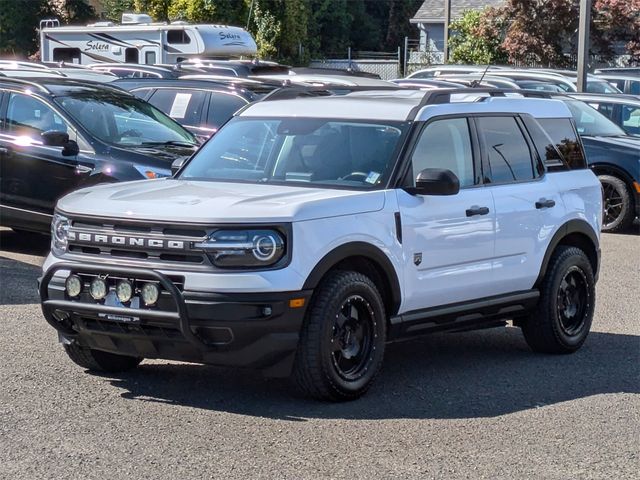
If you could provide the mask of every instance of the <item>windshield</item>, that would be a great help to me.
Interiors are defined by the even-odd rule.
[[[577,130],[580,135],[595,136],[616,136],[625,135],[624,131],[595,109],[585,103],[578,100],[572,100],[562,99],[570,110],[575,121]]]
[[[269,118],[265,119],[237,117],[230,121],[203,146],[181,173],[180,178],[257,183],[279,183],[313,186],[357,188],[374,188],[385,184],[393,168],[396,150],[407,129],[407,124],[398,122],[380,123],[367,121],[297,118]]]
[[[85,92],[58,97],[54,100],[63,108],[93,136],[112,145],[124,147],[128,146],[168,144],[183,144],[196,145],[197,141],[194,136],[174,121],[151,105],[139,99],[114,92],[105,92],[86,94]]]
[[[588,80],[586,92],[591,93],[603,93],[608,94],[617,93],[621,93],[619,89],[609,83],[605,81],[592,80]]]

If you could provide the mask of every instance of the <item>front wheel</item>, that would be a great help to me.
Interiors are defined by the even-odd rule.
[[[558,247],[552,256],[542,283],[539,302],[535,311],[522,321],[521,327],[526,341],[533,351],[548,353],[571,353],[579,349],[586,339],[592,322],[595,306],[595,280],[591,264],[584,252],[578,248],[563,245]]]
[[[143,358],[115,354],[80,346],[74,343],[63,345],[66,353],[73,362],[82,367],[91,371],[100,372],[124,372],[136,368],[141,362]]]
[[[384,305],[375,284],[365,275],[350,271],[335,271],[323,280],[313,298],[305,319],[298,348],[293,374],[294,379],[302,391],[307,395],[321,400],[340,401],[355,399],[364,394],[369,388],[381,367],[383,359],[386,339],[386,319]]]

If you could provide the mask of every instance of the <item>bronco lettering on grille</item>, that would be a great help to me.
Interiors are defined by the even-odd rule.
[[[119,235],[97,234],[81,232],[76,232],[71,229],[68,233],[68,238],[70,242],[77,243],[118,247],[143,248],[181,250],[187,249],[187,242],[181,240],[165,239]]]

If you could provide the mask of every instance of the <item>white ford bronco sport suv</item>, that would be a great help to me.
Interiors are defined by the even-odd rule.
[[[88,370],[121,371],[136,367],[144,357],[261,369],[270,376],[292,376],[306,394],[326,400],[354,399],[368,390],[382,364],[386,342],[431,332],[513,324],[521,328],[530,347],[537,352],[569,353],[579,349],[588,334],[594,312],[602,208],[600,183],[585,164],[583,150],[566,105],[556,100],[516,98],[502,92],[383,90],[359,90],[343,95],[319,95],[316,90],[282,89],[239,112],[170,178],[89,187],[60,199],[52,226],[52,251],[44,263],[40,291],[43,311],[73,361]],[[563,142],[555,145],[536,120],[549,119],[562,134]]]

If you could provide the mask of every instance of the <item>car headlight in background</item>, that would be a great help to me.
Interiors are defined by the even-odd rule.
[[[171,176],[171,169],[164,169],[156,167],[134,165],[134,168],[144,177],[148,179],[166,178]]]
[[[68,245],[68,232],[70,225],[69,219],[57,213],[53,217],[51,227],[51,250],[56,255],[61,255],[67,252]]]
[[[207,254],[214,265],[223,268],[236,268],[267,267],[275,264],[282,259],[285,254],[285,241],[283,235],[276,230],[258,229],[248,229],[246,230],[219,230],[214,232],[203,242],[195,244],[194,248],[202,248]]]

